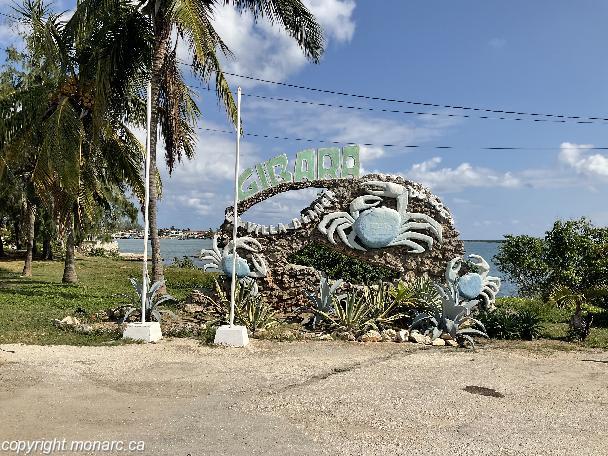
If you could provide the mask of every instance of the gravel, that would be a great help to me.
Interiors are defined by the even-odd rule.
[[[385,455],[606,455],[608,444],[605,422],[608,411],[608,352],[535,350],[532,343],[527,350],[492,346],[475,351],[397,343],[309,342],[280,343],[256,340],[243,350],[204,346],[190,339],[163,340],[159,344],[91,347],[2,345],[0,352],[0,441],[36,439],[99,440],[145,440],[145,455]]]

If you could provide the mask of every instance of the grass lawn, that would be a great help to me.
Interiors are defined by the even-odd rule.
[[[78,307],[90,314],[121,305],[135,303],[136,296],[128,280],[129,277],[139,277],[141,273],[141,263],[95,257],[77,258],[77,272],[81,283],[74,285],[62,284],[63,262],[34,262],[32,279],[20,277],[24,261],[13,259],[0,260],[0,343],[53,344],[84,345],[121,344],[122,340],[110,335],[85,335],[59,329],[52,324],[52,320],[75,314]],[[546,341],[547,348],[574,349],[578,347],[601,348],[608,349],[608,311],[598,310],[590,336],[583,344],[561,344],[554,342],[565,340],[570,316],[569,311],[558,309],[538,301],[516,298],[498,299],[497,305],[515,308],[527,307],[542,316],[543,324],[542,336]],[[184,300],[194,287],[209,286],[213,275],[194,269],[169,268],[165,270],[168,292],[179,300]],[[520,348],[522,341],[505,341]]]
[[[0,343],[55,344],[86,345],[115,344],[123,342],[108,335],[84,335],[61,330],[52,324],[52,320],[74,314],[77,308],[85,309],[89,313],[94,313],[108,308],[132,303],[136,301],[136,295],[128,280],[129,277],[141,277],[141,263],[97,257],[77,258],[77,271],[80,283],[75,285],[62,284],[63,262],[35,261],[33,265],[33,278],[20,277],[23,264],[23,260],[0,260]],[[183,300],[193,288],[209,283],[210,275],[198,270],[171,268],[167,268],[165,274],[169,293],[179,300]]]

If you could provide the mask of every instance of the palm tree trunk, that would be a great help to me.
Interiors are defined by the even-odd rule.
[[[21,244],[21,225],[19,220],[15,220],[13,224],[14,232],[15,244],[16,250],[21,250],[22,245]]]
[[[43,243],[42,254],[43,260],[53,260],[53,255],[52,250],[51,239],[49,235],[45,234],[43,237]]]
[[[32,277],[32,265],[34,245],[35,223],[35,205],[27,200],[26,204],[27,222],[27,247],[25,261],[22,273],[22,277]]]
[[[158,230],[157,213],[158,190],[156,153],[158,134],[158,105],[159,89],[162,67],[170,33],[170,28],[161,17],[152,17],[155,31],[155,41],[151,77],[151,88],[152,102],[150,132],[150,174],[149,193],[150,197],[149,206],[149,232],[151,241],[152,253],[152,281],[153,283],[164,279],[164,274],[160,246],[160,240]]]
[[[66,253],[65,258],[64,271],[62,281],[64,283],[77,283],[78,281],[75,265],[75,257],[74,220],[74,216],[72,213],[69,215],[68,226],[67,225],[68,230],[66,244]]]
[[[0,257],[4,257],[6,256],[5,254],[3,242],[1,235],[0,238]]]

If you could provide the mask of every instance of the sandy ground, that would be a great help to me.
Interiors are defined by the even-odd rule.
[[[132,345],[113,347],[52,347],[5,345],[0,353],[0,440],[52,439],[145,441],[145,455],[378,455],[608,455],[608,352],[589,351],[581,352],[514,350],[488,347],[475,352],[452,349],[420,349],[414,344],[318,342],[279,343],[255,341],[245,349],[208,347],[191,340],[172,340],[153,345]],[[505,397],[484,396],[464,391],[465,386],[479,386],[495,389]]]

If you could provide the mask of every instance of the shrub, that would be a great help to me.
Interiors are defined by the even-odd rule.
[[[191,258],[187,256],[183,256],[182,260],[178,257],[174,257],[170,266],[179,268],[184,269],[199,269]]]
[[[524,308],[516,309],[500,307],[490,312],[485,311],[479,313],[478,318],[484,326],[488,335],[490,338],[511,340],[516,339],[532,340],[540,337],[542,329],[542,319],[541,315],[530,308]]]
[[[578,220],[557,221],[542,239],[529,236],[515,236],[507,235],[505,242],[501,244],[499,251],[495,258],[498,267],[510,280],[518,285],[520,294],[529,296],[536,295],[547,296],[558,285],[567,287],[575,292],[580,292],[608,285],[608,227],[594,227],[585,217]],[[606,305],[607,300],[603,299],[601,304]]]
[[[301,250],[291,255],[288,259],[291,263],[312,267],[323,272],[331,279],[341,279],[349,283],[362,284],[368,284],[380,281],[387,282],[393,281],[399,277],[399,273],[389,268],[368,263],[341,253],[320,244],[313,243],[308,245]]]

